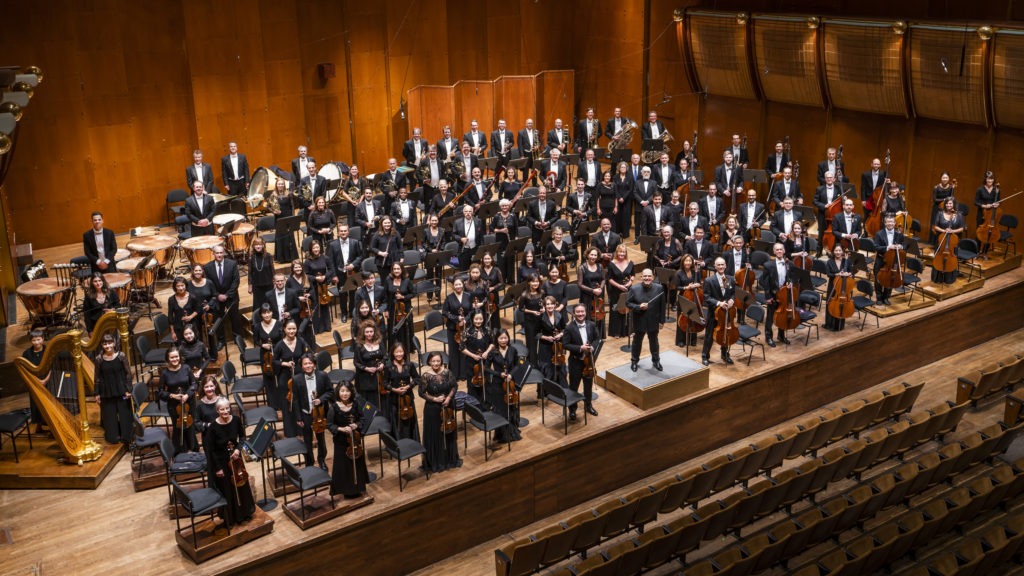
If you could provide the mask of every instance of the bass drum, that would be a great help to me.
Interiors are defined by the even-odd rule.
[[[336,200],[337,193],[341,186],[343,176],[347,175],[349,171],[349,167],[344,162],[326,162],[319,170],[317,175],[324,177],[326,183],[325,200],[329,204]]]
[[[271,173],[264,167],[259,167],[255,171],[251,180],[246,199],[246,203],[250,212],[260,212],[264,205],[268,191],[273,191],[274,189],[270,182],[271,178],[276,180],[276,176]]]

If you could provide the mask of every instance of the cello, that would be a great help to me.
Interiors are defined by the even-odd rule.
[[[694,303],[697,307],[701,317],[701,321],[694,321],[690,319],[684,314],[680,314],[677,320],[677,325],[680,330],[687,333],[694,334],[701,332],[706,328],[706,320],[704,317],[703,289],[697,281],[697,288],[684,288],[681,292],[681,297]]]
[[[797,291],[791,282],[786,282],[779,290],[776,295],[777,308],[773,317],[775,325],[778,329],[786,331],[795,329],[802,323],[798,306],[798,298]]]
[[[736,271],[734,275],[737,287],[750,294],[754,293],[756,282],[756,275],[749,261],[744,267]],[[741,310],[746,307],[742,304],[740,306]]]
[[[723,347],[728,348],[739,340],[739,334],[737,322],[737,312],[735,306],[717,307],[715,314],[717,324],[715,328],[713,337],[715,342]]]
[[[903,286],[904,280],[904,269],[906,257],[904,248],[900,245],[893,245],[897,248],[887,250],[883,258],[883,266],[878,271],[876,275],[876,279],[879,285],[887,289],[895,289]],[[957,265],[957,258],[953,255],[953,263],[954,269]],[[934,267],[935,261],[932,262]]]
[[[935,247],[932,264],[934,270],[944,273],[951,273],[958,269],[959,265],[959,261],[955,252],[959,242],[959,237],[954,233],[949,231],[945,231],[940,234]]]
[[[855,312],[855,306],[853,300],[854,281],[852,277],[846,269],[848,265],[849,260],[844,258],[843,262],[843,266],[833,283],[833,287],[828,299],[827,306],[828,313],[834,318],[840,318],[845,319],[851,317]]]

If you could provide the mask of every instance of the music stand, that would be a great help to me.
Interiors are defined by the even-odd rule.
[[[528,235],[526,236],[516,238],[509,241],[504,253],[506,260],[511,253],[512,261],[512,271],[515,272],[518,265],[519,255],[526,250],[526,246],[531,242],[532,237]],[[511,278],[506,280],[511,281]]]
[[[650,254],[659,240],[660,239],[656,236],[643,235],[638,238],[639,242],[640,250],[646,254]]]
[[[522,363],[514,367],[510,373],[517,390],[522,391],[533,368],[528,362],[522,362]],[[518,422],[518,426],[520,429],[529,425],[529,420],[522,417],[520,412],[520,416]],[[539,390],[540,382],[538,384],[538,392]]]
[[[627,305],[628,290],[620,294],[618,301],[615,304],[615,312],[621,314],[626,318],[627,343],[619,348],[623,352],[631,352],[632,328],[632,315]]]
[[[520,199],[515,202],[512,208],[512,211],[518,213],[516,214],[522,213],[527,211],[530,204],[534,199],[535,201],[535,196],[527,196],[524,191],[524,195]]]
[[[499,201],[491,201],[483,204],[477,212],[477,216],[486,224],[486,221],[496,214],[500,210]]]
[[[816,209],[814,206],[798,205],[794,205],[792,210],[800,215],[800,220],[805,223],[816,221]]]
[[[676,270],[662,267],[654,267],[655,278],[664,287],[666,300],[670,292],[669,288],[674,283]],[[664,307],[665,315],[662,316],[666,323],[671,320],[670,312],[667,300]]]
[[[275,233],[277,237],[282,237],[287,235],[291,235],[296,243],[296,246],[301,247],[301,243],[298,239],[294,238],[295,234],[301,230],[302,220],[301,215],[294,215],[275,220]]]
[[[498,160],[498,156],[492,156],[479,159],[479,165],[481,169],[489,171],[493,174],[497,166]]]
[[[488,252],[496,258],[497,254],[501,247],[500,243],[494,242],[494,243],[483,245],[479,245],[476,247],[471,259],[471,262],[479,262],[484,254]]]
[[[441,273],[443,276],[443,266],[450,267],[451,259],[454,255],[454,252],[450,250],[442,250],[437,252],[427,252],[424,258],[424,267],[429,271],[435,270],[438,266],[442,267]],[[440,300],[441,286],[445,285],[441,278],[431,277]],[[441,306],[438,303],[438,308]]]
[[[613,166],[617,166],[621,162],[630,163],[633,152],[632,148],[625,148],[621,149],[616,149],[612,151],[610,158]]]
[[[760,183],[761,184],[766,183],[768,179],[765,170],[760,169],[747,168],[743,170],[743,178],[744,182]]]
[[[350,205],[346,202],[336,202],[328,205],[328,207],[335,216],[338,222],[343,216],[347,219],[347,206]]]
[[[692,323],[703,323],[703,318],[699,307],[693,302],[685,298],[678,298],[677,305],[680,314],[686,317],[688,321],[687,330],[684,332],[686,341],[686,355],[689,356],[690,342],[690,336],[697,333],[691,329]],[[705,339],[709,336],[705,335]]]
[[[263,487],[263,498],[257,501],[256,505],[265,512],[274,509],[278,503],[276,499],[267,497],[267,481],[265,455],[275,437],[276,432],[272,424],[261,418],[250,436],[242,441],[242,448],[248,450],[251,458],[260,462],[261,466],[261,475]]]
[[[521,171],[527,164],[529,159],[524,157],[520,158],[513,159],[508,162],[508,166],[513,167]]]
[[[595,219],[588,219],[588,220],[581,222],[577,230],[573,235],[576,238],[582,239],[591,237],[600,227],[600,221]],[[580,242],[581,246],[582,242]]]
[[[408,227],[403,237],[403,243],[408,246],[417,246],[422,243],[423,235],[423,231],[426,225],[420,225],[416,226]]]
[[[646,138],[641,141],[641,152],[661,152],[664,148],[664,141],[660,138],[654,139]]]
[[[553,201],[557,209],[561,209],[564,205],[564,200],[566,195],[566,191],[562,190],[564,191],[554,192],[549,191],[547,195],[547,199]]]

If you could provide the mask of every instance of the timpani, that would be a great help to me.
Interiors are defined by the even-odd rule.
[[[250,244],[254,238],[256,232],[254,224],[246,222],[237,225],[227,239],[228,244],[227,248],[231,253],[236,255],[245,253],[248,249]]]
[[[139,264],[145,259],[144,258],[130,258],[118,263],[118,268],[119,272],[129,274],[133,283],[135,288],[141,290],[147,289],[153,286],[157,278],[158,265],[155,259],[150,259],[147,265],[143,268],[139,268]]]
[[[62,285],[58,278],[42,278],[23,283],[17,287],[16,293],[29,314],[29,319],[37,319],[45,325],[53,325],[57,323],[73,299],[73,285]]]
[[[117,249],[115,255],[114,260],[115,266],[117,262],[119,262],[132,256],[131,250],[124,248]]]
[[[204,265],[214,260],[213,249],[224,244],[223,239],[217,236],[207,235],[190,238],[182,241],[180,245],[192,267],[196,265]]]
[[[130,297],[132,282],[132,278],[131,273],[115,272],[105,273],[104,277],[110,289],[115,290],[122,305],[127,305]]]
[[[168,264],[172,258],[177,241],[175,237],[159,235],[139,237],[132,239],[125,245],[130,251],[132,257],[152,256],[156,261],[158,266],[162,267]]]

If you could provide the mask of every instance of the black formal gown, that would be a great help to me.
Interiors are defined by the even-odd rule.
[[[391,427],[393,435],[396,439],[409,438],[420,442],[420,435],[417,418],[418,412],[415,405],[415,389],[419,381],[419,372],[416,365],[407,361],[399,368],[395,363],[390,362],[386,365],[385,378],[385,386],[389,389],[388,401],[390,405]],[[399,406],[406,401],[412,410],[411,414],[407,413],[404,419]],[[394,390],[407,385],[412,385],[404,394],[398,394]]]
[[[619,299],[624,292],[615,287],[610,283],[607,284],[608,301],[610,308],[608,334],[611,337],[628,337],[627,315],[619,312],[617,307]],[[620,269],[614,260],[608,267],[608,278],[623,286],[627,280],[633,277],[634,273],[634,265],[632,261],[628,261],[625,268]]]
[[[678,270],[675,275],[675,287],[680,288],[694,283],[703,284],[702,274],[696,270],[688,274],[685,270]],[[678,327],[678,315],[677,318],[675,344],[678,346],[686,346],[686,333]],[[690,329],[690,345],[696,345],[697,332]],[[694,303],[703,313],[704,307],[704,303],[703,301]],[[682,301],[682,295],[678,299]]]
[[[168,317],[179,342],[183,337],[183,328],[186,323],[191,324],[198,331],[202,331],[202,302],[192,294],[186,291],[186,298],[184,304],[179,303],[175,295],[170,296],[167,303]],[[194,313],[198,314],[186,322],[183,318],[186,316],[190,316]],[[198,332],[196,336],[202,338],[202,333]]]
[[[409,354],[412,350],[413,326],[413,315],[414,305],[412,283],[408,278],[403,278],[398,285],[395,285],[393,278],[389,277],[383,283],[386,293],[388,304],[388,326],[397,327],[397,320],[396,316],[398,300],[395,295],[400,294],[404,297],[403,302],[406,308],[407,319],[397,333],[388,332],[388,339],[392,347],[395,342],[401,342]]]
[[[955,188],[951,185],[945,188],[940,185],[936,185],[933,189],[933,202],[930,214],[929,222],[935,223],[937,217],[942,211],[942,206],[946,198],[952,197],[955,192]],[[937,234],[931,230],[929,232],[929,243],[934,245],[937,239]]]
[[[257,317],[262,304],[266,302],[266,293],[273,288],[273,278],[275,269],[272,256],[265,251],[261,253],[253,252],[249,258],[248,267],[248,275],[249,283],[252,288],[253,304],[252,309]]]
[[[289,263],[298,257],[298,250],[293,233],[279,234],[275,232],[275,241],[274,245],[275,255],[275,261],[278,263]],[[293,196],[289,194],[283,198],[278,198],[275,200],[278,204],[280,212],[275,218],[278,220],[288,217],[294,216],[295,212],[293,204]]]
[[[504,380],[501,376],[502,372],[511,374],[513,369],[520,364],[518,351],[510,345],[506,350],[502,351],[496,347],[487,357],[487,397],[492,406],[493,411],[506,417],[510,423],[509,427],[495,430],[495,442],[504,442],[508,434],[513,442],[522,438],[519,427],[519,402],[510,402],[505,392]],[[514,379],[509,383],[519,391]]]
[[[186,284],[187,291],[196,299],[200,314],[194,322],[196,329],[209,332],[211,327],[203,320],[204,313],[203,306],[208,305],[209,311],[215,318],[219,307],[219,302],[217,301],[215,288],[210,280],[204,279],[204,283],[201,287],[190,281]]]
[[[471,297],[465,290],[460,297],[453,290],[446,297],[442,305],[442,314],[446,321],[446,330],[449,346],[449,367],[455,380],[465,380],[471,371],[468,363],[464,361],[462,354],[458,353],[456,343],[456,335],[459,319],[463,318],[468,324],[470,317],[470,313],[473,309]]]
[[[548,340],[540,339],[538,355],[539,368],[548,379],[561,383],[566,380],[565,366],[556,366],[553,362],[553,342]],[[565,317],[559,311],[554,311],[552,317],[545,313],[540,320],[540,335],[550,337],[563,330],[565,326]]]
[[[349,498],[356,498],[365,493],[368,476],[364,452],[356,451],[350,457],[347,453],[352,442],[352,436],[342,429],[353,423],[357,424],[357,430],[361,435],[366,426],[363,421],[361,411],[355,402],[347,407],[336,401],[330,403],[327,414],[328,430],[333,436],[333,455],[331,493]]]
[[[464,342],[463,342],[465,350],[476,355],[480,355],[490,346],[492,339],[486,328],[479,331],[472,329],[467,330]],[[468,391],[471,396],[476,399],[481,407],[488,408],[492,402],[492,398],[487,398],[485,403],[484,386],[475,386],[471,381],[473,376],[474,366],[479,364],[468,356],[462,354],[463,360],[469,369],[469,374],[467,377]],[[486,369],[486,360],[481,365],[481,370]]]
[[[382,344],[375,350],[368,349],[361,344],[357,344],[355,350],[353,361],[356,369],[356,392],[368,399],[381,411],[384,416],[389,416],[387,403],[383,404],[379,394],[377,374],[368,372],[366,368],[380,365],[385,359],[385,348]]]
[[[828,277],[828,283],[825,295],[826,299],[831,297],[833,293],[833,289],[839,276],[836,276],[842,271],[849,271],[849,264],[848,260],[844,258],[841,262],[837,264],[834,258],[829,258],[826,262],[826,273]],[[839,331],[843,329],[845,325],[845,319],[834,317],[828,312],[827,300],[822,303],[826,313],[825,327],[832,330]],[[855,278],[851,277],[848,280],[851,284],[855,282]]]
[[[540,317],[526,311],[537,312],[543,312],[543,293],[532,294],[528,291],[524,291],[521,295],[518,302],[518,306],[522,313],[523,325],[527,355],[527,360],[533,367],[539,367],[538,360],[538,351],[540,323]]]
[[[233,481],[230,466],[230,457],[229,444],[237,448],[245,438],[245,432],[239,417],[233,416],[226,425],[215,420],[205,430],[203,446],[207,456],[209,485],[215,488],[227,500],[227,505],[222,514],[225,522],[229,527],[249,520],[254,512],[255,506],[251,486],[248,482],[243,486],[236,486]],[[223,474],[218,477],[218,472]]]
[[[604,268],[599,264],[596,265],[594,271],[590,269],[588,264],[583,264],[577,268],[577,277],[581,286],[588,288],[597,288],[605,280],[606,272]],[[599,323],[595,320],[593,303],[595,299],[596,295],[592,292],[588,290],[580,290],[580,302],[586,306],[588,317],[595,321],[602,339],[605,334],[605,321],[602,319]],[[605,308],[608,304],[606,300]]]
[[[83,299],[82,315],[88,332],[92,332],[96,323],[106,309],[115,309],[120,306],[119,297],[116,290],[107,290],[102,303],[96,298],[87,293]]]
[[[95,394],[100,397],[101,425],[104,431],[104,438],[109,445],[121,442],[128,444],[134,439],[133,429],[134,422],[129,401],[126,396],[130,393],[130,374],[128,364],[124,354],[118,353],[109,361],[101,355],[96,359],[94,378]]]
[[[955,213],[951,219],[947,220],[944,212],[940,212],[933,223],[933,225],[939,226],[944,229],[952,229],[954,230],[964,228],[965,224],[963,216],[959,213]],[[931,274],[931,281],[937,284],[954,284],[959,274],[957,268],[950,272],[942,272],[938,271],[933,268]]]
[[[488,290],[488,299],[493,293],[495,306],[501,306],[501,298],[502,288],[504,288],[503,275],[497,266],[492,266],[490,271],[481,268],[481,277],[486,283]],[[501,316],[500,318],[500,309],[494,313],[487,313],[488,322],[493,333],[496,333],[500,328]],[[485,311],[487,306],[485,304]]]
[[[271,347],[271,354],[273,357],[273,350],[277,343],[282,340],[283,336],[282,323],[275,320],[270,328],[265,327],[262,322],[257,322],[253,328],[253,335],[255,344],[261,349],[261,358],[262,356],[262,343],[269,343]],[[278,393],[278,384],[276,372],[273,368],[269,373],[263,373],[261,366],[261,371],[267,400],[271,407],[279,410],[283,406],[278,403],[285,395]]]
[[[461,467],[462,463],[458,450],[458,437],[457,430],[446,434],[442,432],[442,403],[432,401],[426,396],[437,397],[444,396],[457,389],[457,384],[449,370],[443,370],[439,375],[427,370],[421,377],[420,396],[426,400],[423,410],[423,445],[426,450],[422,466],[432,472],[439,472],[453,468]],[[455,406],[453,396],[450,405]]]
[[[298,433],[298,428],[295,416],[287,399],[288,391],[288,382],[292,379],[293,375],[301,370],[301,357],[310,351],[309,347],[301,337],[296,337],[294,347],[290,347],[285,338],[281,339],[274,347],[274,370],[277,377],[277,405],[282,412],[285,437],[295,437]],[[294,368],[289,368],[281,363],[295,361]]]
[[[195,451],[197,447],[194,426],[189,426],[182,429],[178,415],[178,409],[181,404],[177,399],[170,398],[170,394],[186,394],[193,399],[196,389],[196,382],[191,370],[187,365],[184,364],[176,370],[165,369],[161,371],[160,376],[161,388],[157,397],[166,402],[171,419],[172,426],[171,431],[171,438],[175,448],[175,454],[185,451]],[[196,403],[188,401],[189,410],[193,410]]]
[[[552,296],[556,302],[556,308],[565,306],[567,301],[567,284],[565,280],[560,278],[558,282],[554,283],[550,281],[545,281],[542,283],[541,290],[545,296]]]

